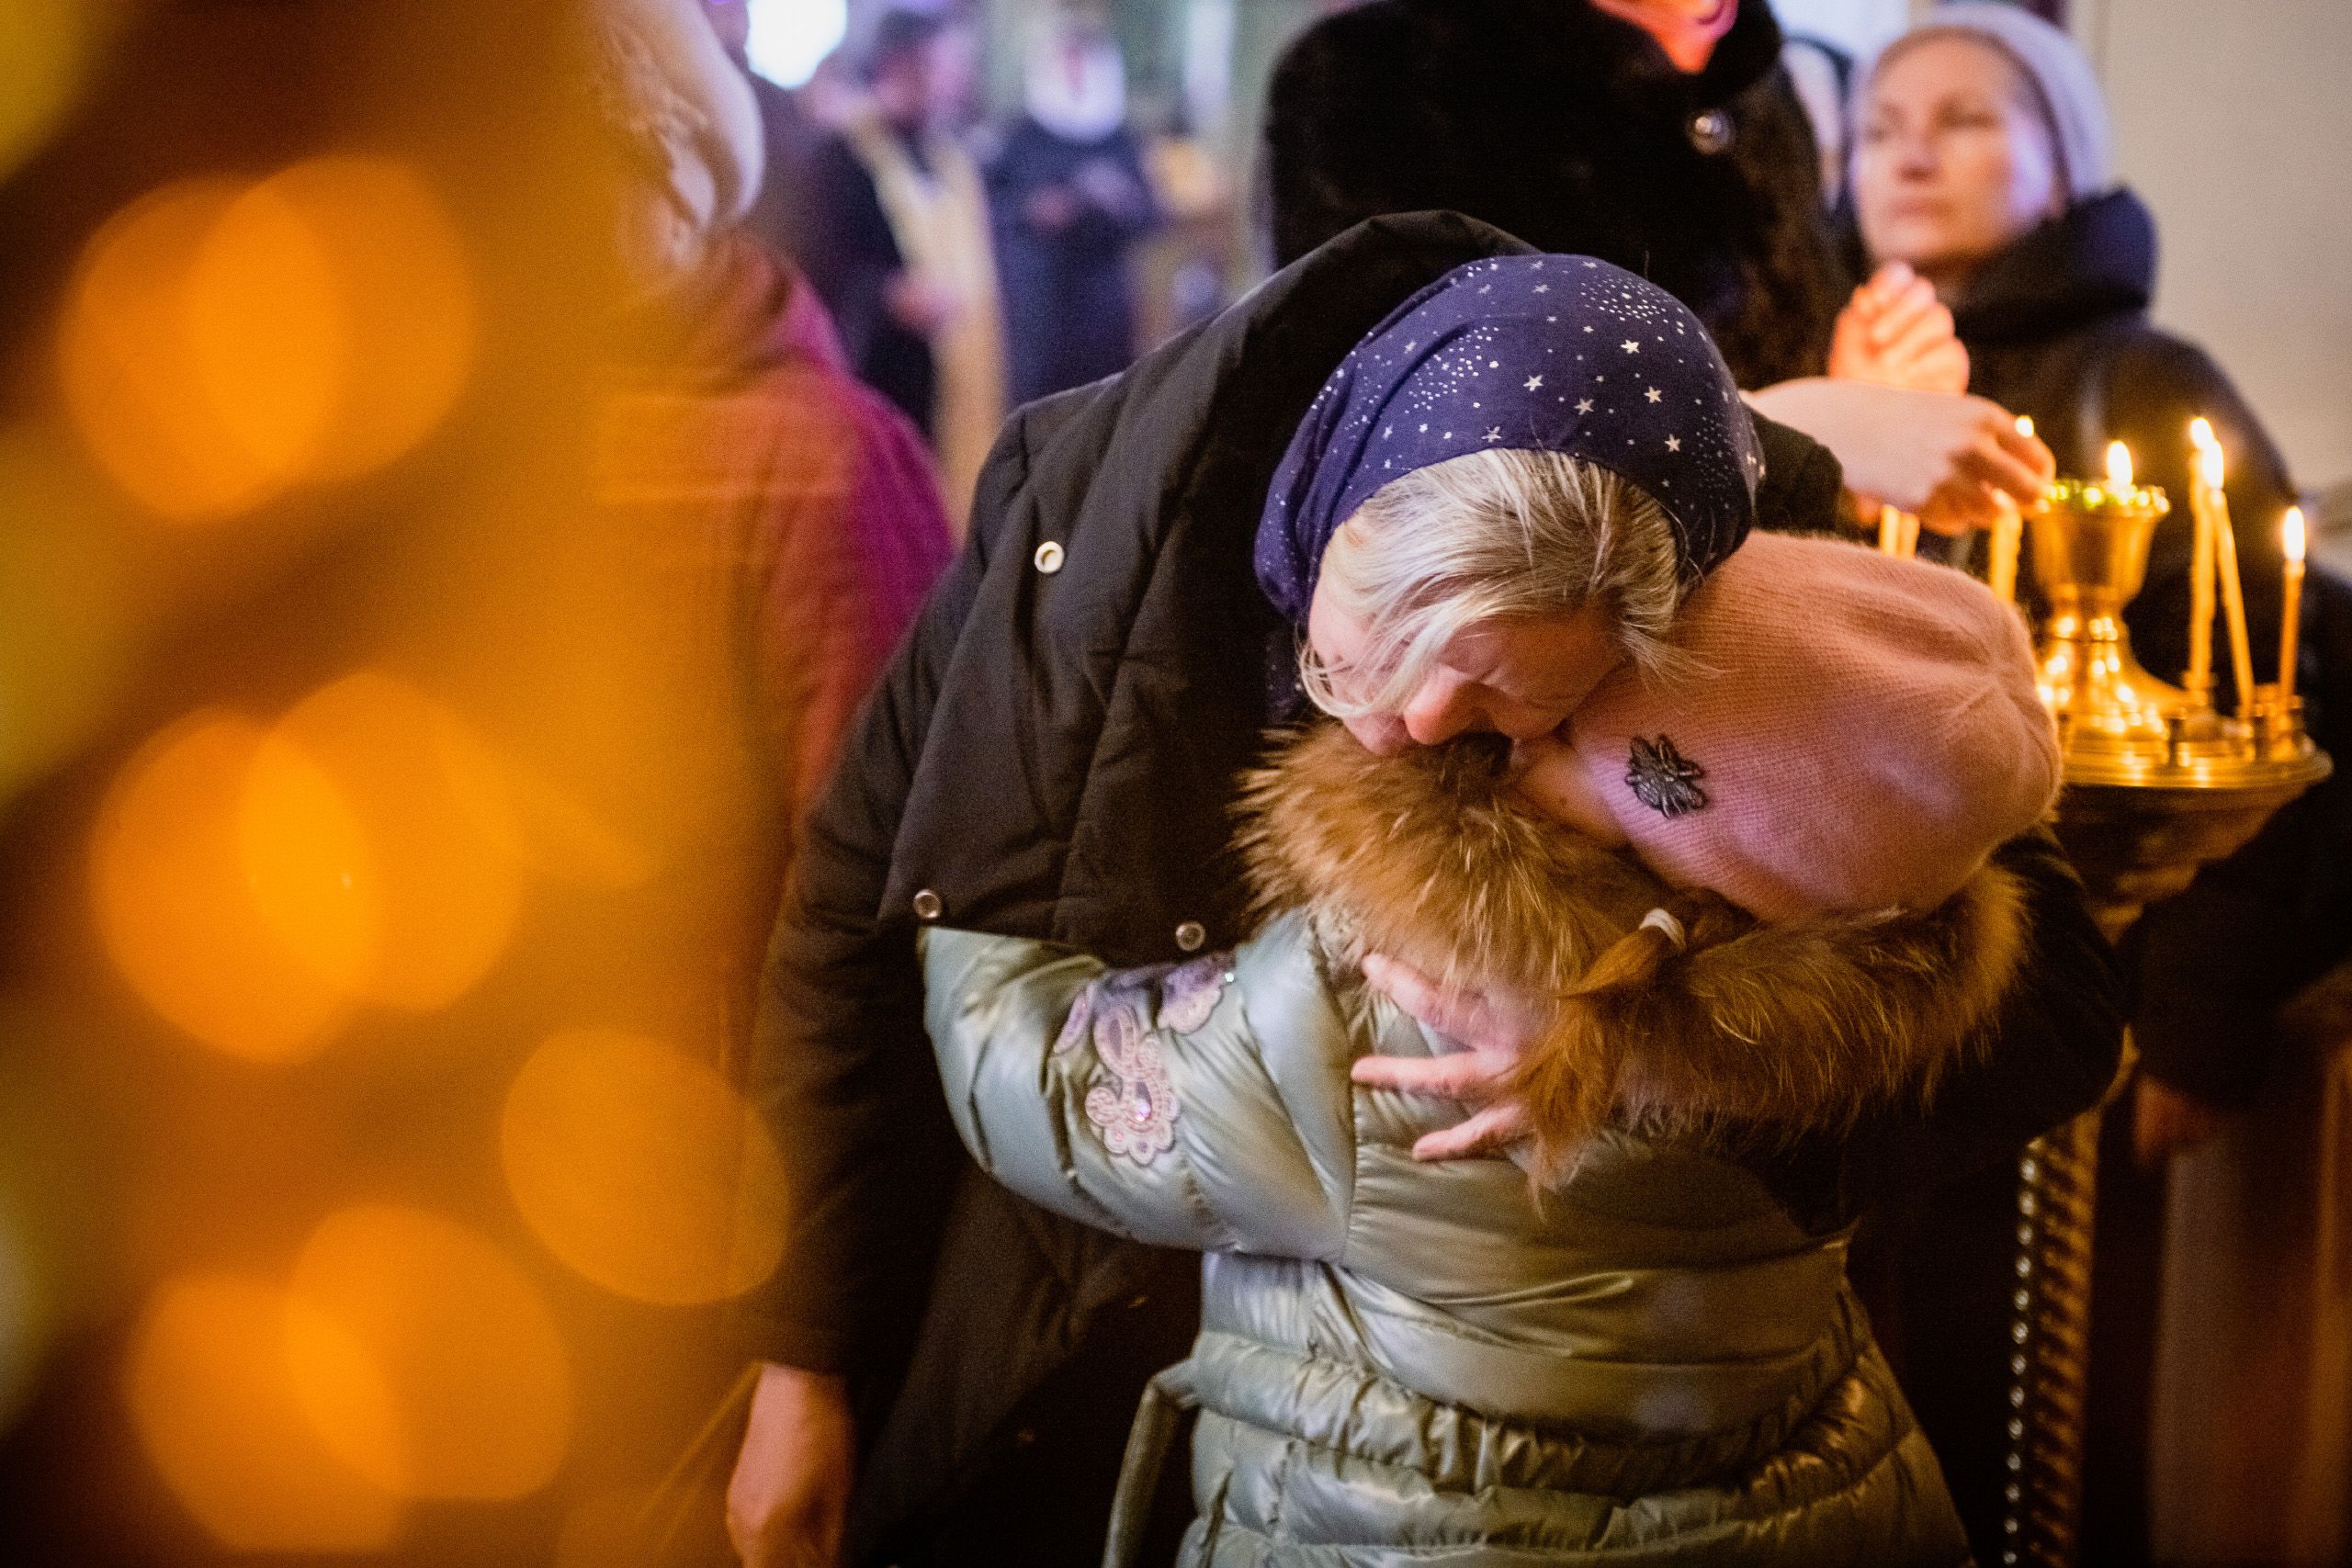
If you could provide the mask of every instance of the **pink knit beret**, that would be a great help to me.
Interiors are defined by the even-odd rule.
[[[1935,907],[1958,889],[2000,843],[2040,822],[2054,801],[2062,770],[2052,723],[2037,696],[2032,650],[2021,620],[1978,582],[1943,566],[1896,558],[1838,540],[1756,534],[1693,591],[1676,620],[1671,641],[1691,660],[1691,671],[1662,681],[1624,666],[1606,680],[1571,718],[1571,737],[1590,781],[1644,862],[1672,885],[1711,889],[1765,920]]]

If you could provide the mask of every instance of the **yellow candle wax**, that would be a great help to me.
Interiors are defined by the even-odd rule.
[[[2191,423],[2188,433],[2199,459],[2193,462],[2190,499],[2194,528],[2191,571],[2188,641],[2188,668],[2183,682],[2193,695],[2204,696],[2211,691],[2211,626],[2214,614],[2218,546],[2217,530],[2210,489],[2203,479],[2203,446],[2199,438],[2201,427],[2210,439],[2210,429],[2201,419]]]
[[[2201,419],[2189,420],[2189,440],[2197,448],[2197,459],[2189,468],[2189,505],[2206,517],[2206,525],[2213,529],[2213,554],[2221,564],[2221,608],[2230,631],[2230,671],[2237,679],[2237,711],[2240,718],[2253,711],[2253,639],[2246,635],[2246,584],[2239,574],[2237,553],[2237,526],[2230,518],[2230,492],[2222,486],[2225,478],[2220,443],[2213,435],[2213,425]]]
[[[2014,603],[2018,564],[2022,529],[2022,519],[2017,504],[2006,495],[1996,498],[1996,521],[1990,536],[1986,581],[1993,592],[2005,604]]]
[[[2285,512],[2282,529],[2285,560],[2278,679],[2281,710],[2285,709],[2294,695],[2296,664],[2299,649],[2300,611],[2305,568],[2306,537],[2304,518],[2301,507],[2291,506]]]
[[[1986,583],[2003,603],[2014,603],[2018,566],[2022,535],[2022,516],[2015,501],[2006,495],[1997,495],[1996,519],[1989,544]],[[2030,415],[2018,415],[2015,423],[2018,434],[2030,437],[2036,434]]]

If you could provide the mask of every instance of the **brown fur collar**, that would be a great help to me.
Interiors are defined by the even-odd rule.
[[[1474,740],[1381,760],[1329,723],[1300,734],[1245,782],[1241,841],[1261,914],[1304,906],[1343,963],[1374,952],[1412,965],[1445,989],[1504,988],[1563,1002],[1553,1029],[1527,1053],[1517,1085],[1538,1127],[1538,1171],[1554,1175],[1602,1119],[1662,1135],[1702,1136],[1717,1128],[1777,1137],[1842,1128],[1879,1105],[1923,1101],[1978,1042],[2018,966],[2026,936],[2022,889],[2011,873],[1989,864],[1946,904],[1928,913],[1760,924],[1711,897],[1673,894],[1634,860],[1525,811],[1507,793],[1498,743]],[[1690,949],[1678,956],[1652,931],[1620,945],[1656,907],[1674,910],[1690,929]]]

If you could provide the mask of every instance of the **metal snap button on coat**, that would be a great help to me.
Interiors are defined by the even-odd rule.
[[[1174,940],[1180,951],[1186,953],[1197,952],[1204,943],[1206,939],[1205,928],[1199,922],[1188,920],[1180,924],[1174,931]]]
[[[1057,541],[1046,540],[1037,547],[1033,558],[1035,569],[1042,574],[1050,575],[1057,573],[1064,564],[1065,553],[1063,546]]]
[[[1710,155],[1722,153],[1729,148],[1733,141],[1734,130],[1730,117],[1720,109],[1708,109],[1694,115],[1688,125],[1688,135],[1694,147],[1701,152]]]
[[[938,895],[933,890],[925,889],[916,892],[911,900],[913,911],[919,919],[926,921],[937,919],[943,912],[944,905]]]

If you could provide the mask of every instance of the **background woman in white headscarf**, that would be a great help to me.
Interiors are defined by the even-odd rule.
[[[2108,440],[2125,440],[2140,474],[2176,499],[2152,548],[2146,587],[2125,614],[2138,653],[2158,677],[2176,679],[2186,665],[2193,520],[2187,505],[2189,420],[2210,418],[2224,449],[2256,682],[2274,680],[2281,589],[2279,517],[2295,495],[2279,453],[2224,372],[2203,349],[2149,321],[2158,249],[2153,215],[2113,175],[2107,109],[2092,66],[2069,35],[2012,5],[1969,3],[1940,6],[1870,62],[1857,85],[1852,192],[1862,241],[1879,270],[1839,319],[1831,373],[1938,391],[1969,390],[2032,418],[2066,474],[2098,473]],[[2277,1019],[2282,1003],[2352,949],[2352,908],[2342,872],[2352,840],[2341,782],[2324,785],[2280,814],[2254,844],[2143,918],[2126,945],[2140,983],[2132,1026],[2142,1058],[2127,1116],[2113,1118],[2109,1171],[2101,1180],[2099,1347],[2094,1352],[2092,1510],[2106,1528],[2139,1529],[2130,1502],[2101,1486],[2136,1471],[2146,1439],[2163,1181],[2133,1178],[2132,1156],[2150,1166],[2209,1136],[2258,1093],[2288,1055]],[[2008,1348],[1995,1319],[2007,1294],[2010,1193],[1987,1188],[1969,1215],[1949,1208],[1927,1226],[1936,1245],[1914,1248],[1905,1309],[1915,1343],[1936,1348],[1905,1367],[1906,1380],[1984,1557],[1998,1550],[2007,1408],[1998,1391]],[[2324,653],[2342,590],[2316,570],[2302,682],[2322,741],[2343,753]],[[2235,701],[2227,653],[2215,671],[2225,712]],[[2020,594],[2039,604],[2030,558],[2020,562]]]

